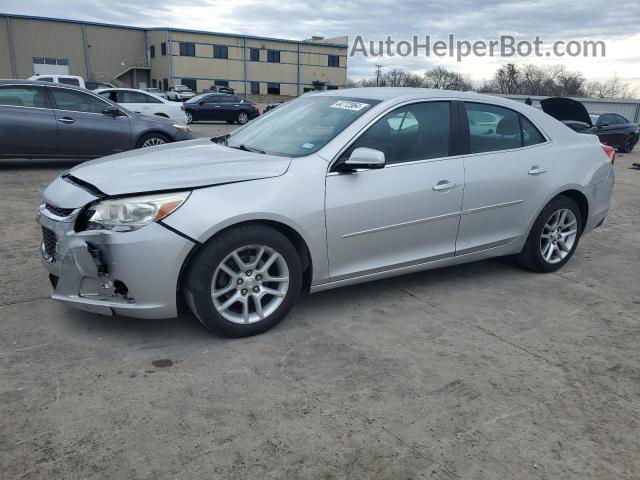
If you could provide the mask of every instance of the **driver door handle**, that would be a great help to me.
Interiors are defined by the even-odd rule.
[[[431,188],[435,191],[446,191],[454,188],[458,185],[454,182],[451,182],[447,180],[441,180],[435,185]]]
[[[70,124],[71,124],[75,122],[75,120],[71,118],[67,117],[62,117],[57,120],[63,123]]]
[[[542,174],[547,172],[547,170],[536,165],[536,166],[531,167],[531,168],[528,172],[529,175],[533,175],[533,176]]]

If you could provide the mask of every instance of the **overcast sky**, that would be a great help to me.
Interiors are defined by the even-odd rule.
[[[490,0],[460,0],[456,2],[425,0],[384,1],[380,0],[332,0],[289,3],[272,0],[95,0],[0,0],[0,12],[85,20],[141,26],[184,28],[296,39],[304,39],[312,35],[329,36],[348,35],[351,43],[357,34],[368,40],[383,40],[390,34],[396,41],[429,34],[432,41],[446,38],[450,32],[461,40],[492,40],[503,34],[531,41],[537,34],[547,45],[559,40],[603,40],[606,44],[606,58],[489,58],[467,57],[459,63],[453,58],[364,58],[361,54],[349,59],[348,77],[360,78],[374,75],[376,63],[387,69],[397,67],[418,72],[439,64],[468,75],[475,80],[488,79],[498,65],[508,62],[529,62],[545,65],[566,64],[570,69],[582,71],[588,79],[606,79],[616,74],[625,81],[640,87],[640,4],[637,0],[604,2],[600,0],[515,0],[507,3]]]

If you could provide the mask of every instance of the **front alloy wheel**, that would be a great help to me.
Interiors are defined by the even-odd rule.
[[[192,113],[188,112],[186,114],[187,120],[187,124],[191,124],[193,121],[193,117]]]
[[[235,250],[225,257],[215,270],[211,286],[211,293],[214,306],[219,314],[231,322],[248,324],[258,322],[270,315],[281,305],[289,287],[289,269],[282,255],[270,247],[262,245],[247,245]]]
[[[230,337],[242,337],[261,333],[276,325],[293,307],[302,288],[302,269],[300,257],[296,248],[284,234],[263,224],[253,223],[231,228],[213,237],[190,262],[187,268],[183,289],[185,298],[193,313],[204,326]]]

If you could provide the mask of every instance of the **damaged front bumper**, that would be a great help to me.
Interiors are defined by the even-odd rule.
[[[156,223],[151,224],[133,232],[115,232],[104,230],[76,232],[74,226],[80,208],[66,217],[60,217],[52,213],[44,203],[38,209],[38,222],[43,228],[43,242],[41,246],[42,261],[50,276],[53,289],[52,298],[78,309],[104,315],[121,315],[142,318],[168,318],[177,316],[176,295],[181,268],[194,243]]]

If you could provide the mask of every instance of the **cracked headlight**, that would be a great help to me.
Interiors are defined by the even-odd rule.
[[[191,191],[166,194],[158,194],[105,200],[94,205],[88,210],[86,220],[86,229],[90,230],[101,229],[123,232],[136,230],[155,221],[161,220],[175,211],[187,200]]]

